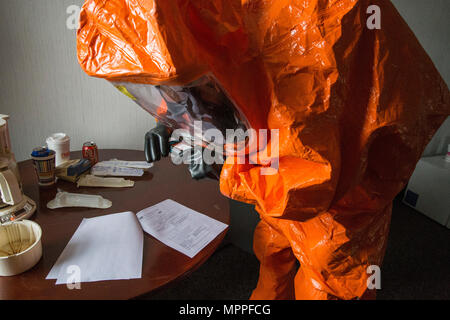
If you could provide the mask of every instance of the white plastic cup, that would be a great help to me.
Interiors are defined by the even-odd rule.
[[[55,133],[47,138],[46,141],[48,149],[55,151],[55,165],[56,167],[69,160],[70,160],[70,137],[64,133]]]
[[[50,186],[55,184],[56,173],[55,166],[56,168],[55,161],[55,150],[50,150],[44,147],[40,148],[38,147],[33,150],[31,157],[33,161],[38,179],[39,186]]]

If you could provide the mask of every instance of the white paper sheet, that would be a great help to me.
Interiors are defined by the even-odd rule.
[[[153,167],[153,163],[149,163],[145,161],[125,161],[116,159],[112,159],[108,161],[104,161],[100,162],[101,164],[114,166],[121,167],[125,167],[141,169],[147,170]]]
[[[68,272],[70,266],[75,266],[79,268],[80,272],[80,282],[91,282],[109,280],[134,279],[142,277],[143,246],[143,234],[142,229],[134,213],[129,212],[115,214],[97,217],[89,219],[84,219],[51,270],[46,279],[57,279],[56,284],[66,284],[71,276]]]
[[[222,232],[228,227],[227,225],[184,206],[170,199],[140,211],[137,216],[144,230],[151,235],[168,246],[192,258],[204,248]]]
[[[141,176],[144,174],[144,170],[142,169],[125,167],[112,165],[108,165],[100,162],[95,165],[95,166],[91,168],[91,174],[97,176]]]

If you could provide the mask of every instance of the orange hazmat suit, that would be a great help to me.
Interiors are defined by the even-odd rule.
[[[221,173],[220,187],[223,194],[237,200],[254,204],[262,219],[255,231],[254,251],[260,261],[259,282],[252,295],[252,299],[351,299],[374,296],[367,285],[369,265],[381,266],[388,235],[392,200],[405,186],[428,141],[450,113],[450,97],[448,88],[424,50],[389,0],[91,0],[87,0],[82,9],[78,34],[78,60],[88,75],[107,79],[157,117],[162,115],[156,109],[162,100],[154,102],[155,109],[131,92],[133,86],[182,86],[210,74],[220,85],[253,129],[279,129],[279,139],[253,152],[262,163],[239,164],[233,156],[227,157]],[[372,5],[379,6],[381,15],[381,29],[369,29],[366,23],[370,15],[367,10]],[[275,156],[280,166],[276,174],[264,175],[260,173]],[[270,154],[276,148],[278,155]]]

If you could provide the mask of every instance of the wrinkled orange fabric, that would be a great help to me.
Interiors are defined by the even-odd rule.
[[[374,296],[367,288],[368,265],[381,265],[388,236],[392,200],[407,182],[428,141],[450,112],[450,98],[448,89],[435,67],[407,25],[388,0],[145,0],[87,0],[83,8],[78,36],[78,55],[81,66],[90,75],[108,79],[153,84],[185,84],[208,72],[213,74],[255,129],[279,129],[279,169],[276,175],[261,175],[262,165],[239,165],[229,156],[222,170],[220,184],[222,193],[234,199],[254,204],[262,219],[255,232],[254,250],[261,264],[259,282],[251,298],[258,299],[349,299]],[[367,9],[372,4],[381,8],[381,30],[370,30],[366,27]],[[266,159],[274,156],[262,149],[259,156]]]

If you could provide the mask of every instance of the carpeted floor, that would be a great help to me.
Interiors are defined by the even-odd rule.
[[[450,230],[400,202],[397,198],[394,202],[392,220],[387,250],[382,269],[382,289],[378,293],[378,299],[386,300],[397,299],[450,299]]]
[[[442,226],[414,210],[402,204],[397,198],[394,202],[392,222],[388,246],[382,269],[382,289],[378,291],[377,299],[383,300],[400,299],[450,299],[450,230]],[[184,280],[155,294],[145,296],[140,298],[161,300],[170,299],[178,300],[191,299],[206,299],[218,300],[222,299],[241,300],[248,299],[257,282],[259,263],[254,256],[230,244],[225,246],[217,252],[198,270]]]

